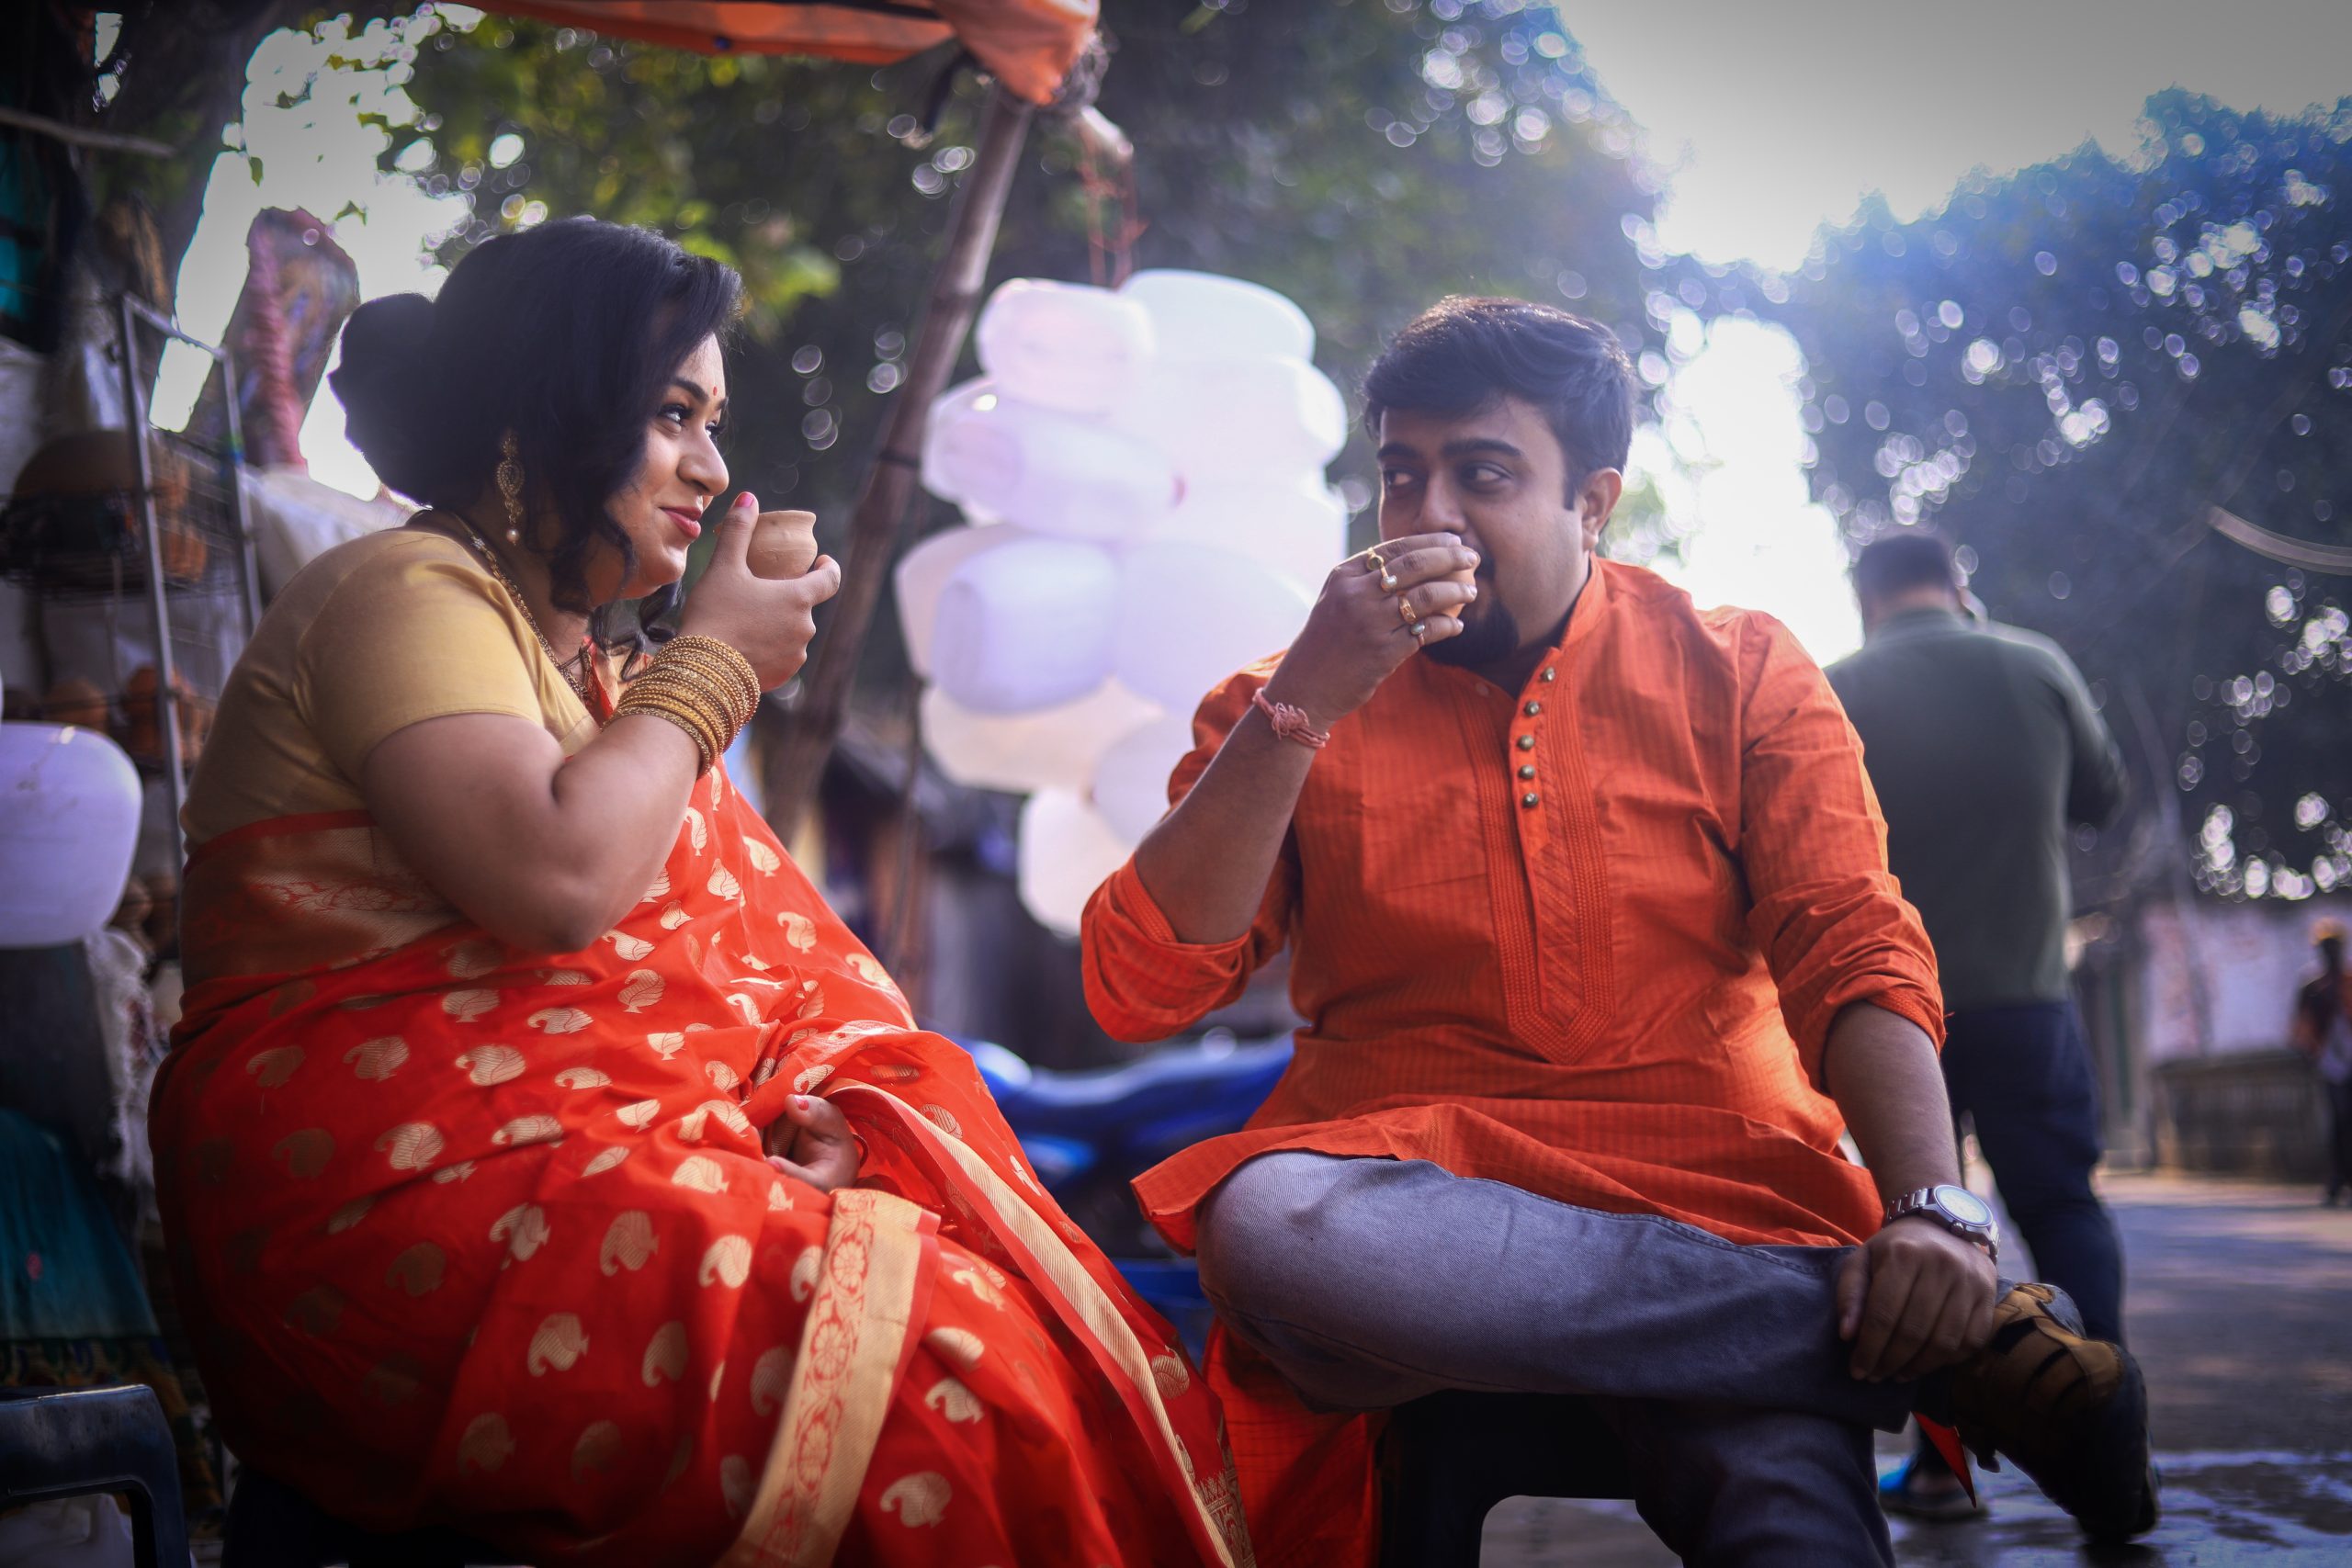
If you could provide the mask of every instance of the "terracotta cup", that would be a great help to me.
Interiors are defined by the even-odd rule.
[[[748,549],[748,562],[755,576],[774,580],[796,578],[808,572],[819,553],[814,532],[816,518],[813,512],[781,510],[760,513],[755,522],[753,536]]]

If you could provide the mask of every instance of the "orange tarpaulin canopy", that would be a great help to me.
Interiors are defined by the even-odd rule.
[[[888,63],[957,38],[1006,88],[1031,103],[1046,104],[1063,81],[1094,28],[1098,0],[837,0],[833,3],[799,3],[796,0],[486,0],[489,9],[706,53],[731,52],[818,55],[863,63]]]

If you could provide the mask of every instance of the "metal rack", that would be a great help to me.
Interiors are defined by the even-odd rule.
[[[226,349],[198,340],[141,300],[125,295],[118,303],[116,345],[127,431],[93,431],[83,438],[104,446],[118,488],[13,498],[0,547],[0,570],[30,591],[32,612],[42,627],[44,682],[52,683],[62,663],[76,677],[113,671],[104,690],[108,721],[119,706],[143,772],[160,779],[170,842],[175,864],[185,854],[180,818],[192,760],[185,744],[203,720],[189,705],[216,700],[231,664],[260,618],[260,581],[241,473],[243,456],[233,365]],[[156,429],[152,421],[147,391],[166,344],[185,343],[211,362],[198,425],[210,437]],[[137,604],[152,642],[153,696],[129,690],[120,677],[126,629],[114,615]],[[149,715],[154,727],[151,746],[137,745]],[[107,643],[103,659],[91,653],[91,637]],[[69,658],[58,639],[80,644]]]
[[[243,457],[236,379],[228,348],[206,344],[183,332],[175,321],[127,293],[121,299],[121,364],[138,485],[137,494],[146,560],[146,584],[155,638],[157,724],[163,749],[171,832],[179,860],[186,858],[182,812],[186,803],[187,767],[183,752],[180,683],[173,645],[171,603],[156,498],[153,443],[164,434],[153,429],[138,351],[138,331],[142,325],[166,339],[187,344],[214,359],[221,391],[227,441],[216,463],[234,537],[230,541],[243,612],[243,633],[249,638],[261,615],[258,569],[240,469]]]

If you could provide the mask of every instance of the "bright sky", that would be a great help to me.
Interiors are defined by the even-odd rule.
[[[1849,218],[1864,192],[1882,190],[1902,220],[1937,208],[1957,180],[1979,164],[1999,173],[2061,154],[2093,138],[2119,156],[2138,146],[2137,119],[2149,95],[2177,84],[2241,107],[2291,113],[2352,94],[2352,4],[2340,0],[1691,0],[1667,10],[1605,0],[1571,0],[1556,7],[1603,86],[1648,130],[1648,153],[1672,178],[1658,231],[1664,246],[1720,263],[1745,258],[1786,269],[1802,261],[1818,222]]]
[[[249,68],[239,152],[222,152],[211,172],[201,220],[179,275],[179,321],[194,336],[216,343],[224,333],[248,271],[244,240],[253,220],[265,208],[300,208],[329,221],[336,243],[354,260],[363,299],[402,291],[435,292],[444,272],[432,264],[424,245],[469,216],[458,197],[431,197],[411,178],[379,174],[376,159],[389,141],[383,130],[359,123],[360,114],[381,114],[396,126],[413,120],[416,111],[401,86],[405,70],[326,70],[332,53],[372,62],[392,58],[400,40],[386,22],[372,22],[354,43],[340,17],[326,23],[317,42],[291,29],[274,32],[262,42]],[[323,386],[300,437],[314,478],[356,495],[372,497],[379,488],[373,472],[344,438],[340,405]],[[175,429],[184,423],[200,389],[206,362],[191,349],[165,353],[154,399],[156,423]],[[291,108],[277,107],[281,96],[299,99]],[[246,152],[261,165],[258,183]],[[303,83],[316,73],[306,97]]]
[[[1865,191],[1882,190],[1901,220],[1932,209],[1972,167],[2000,173],[2060,154],[2093,137],[2119,154],[2138,145],[2137,117],[2148,95],[2177,83],[2242,107],[2291,112],[2352,90],[2352,0],[2233,0],[2224,15],[2209,0],[1695,0],[1668,11],[1604,0],[1573,0],[1558,8],[1599,79],[1646,130],[1648,155],[1670,175],[1660,242],[1705,259],[1795,266],[1819,224],[1849,218]],[[1807,500],[1793,384],[1802,368],[1793,344],[1776,331],[1728,321],[1706,332],[1693,316],[1675,327],[1683,357],[1661,400],[1664,424],[1637,442],[1634,466],[1655,473],[1676,513],[1697,525],[1673,576],[1704,604],[1736,604],[1777,614],[1825,663],[1858,646],[1860,632],[1844,578],[1845,554],[1831,517]],[[422,245],[464,215],[461,204],[375,171],[385,133],[357,123],[362,111],[404,124],[414,112],[399,83],[373,71],[328,73],[295,109],[277,108],[334,49],[369,60],[390,57],[399,41],[378,21],[351,48],[332,22],[327,48],[289,31],[271,35],[255,59],[242,137],[263,172],[229,152],[215,165],[203,223],[181,273],[181,320],[198,337],[223,332],[244,275],[243,233],[261,207],[303,206],[326,220],[357,266],[363,298],[439,285]],[[315,477],[360,495],[374,493],[374,475],[343,438],[340,408],[323,390],[301,437]],[[156,397],[159,421],[193,403],[200,365],[168,363]]]
[[[2352,0],[2235,0],[2223,11],[2206,0],[1695,0],[1668,11],[1601,0],[1571,0],[1558,8],[1599,80],[1647,131],[1647,154],[1670,175],[1658,227],[1661,244],[1715,263],[1746,259],[1789,270],[1802,261],[1819,224],[1849,219],[1867,192],[1879,190],[1904,221],[1940,207],[1956,182],[1976,166],[1999,174],[2062,154],[2094,138],[2117,156],[2135,150],[2146,97],[2177,84],[2238,107],[2290,113],[2352,93]],[[1846,557],[1832,518],[1806,499],[1793,384],[1800,358],[1785,333],[1721,321],[1702,354],[1678,368],[1660,412],[1679,452],[1706,451],[1717,463],[1696,486],[1661,476],[1668,501],[1697,525],[1682,564],[1663,569],[1704,604],[1734,604],[1776,614],[1825,664],[1860,645],[1860,626],[1844,573]],[[1637,444],[1635,467],[1658,467],[1663,443]]]

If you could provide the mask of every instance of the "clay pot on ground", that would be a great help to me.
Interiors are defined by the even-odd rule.
[[[153,914],[154,903],[144,882],[135,875],[126,883],[120,903],[107,923],[113,928],[143,941],[147,940],[147,926]]]
[[[157,676],[153,666],[140,666],[127,680],[121,704],[124,719],[121,745],[135,758],[151,762],[163,761],[164,750],[157,700]],[[200,753],[211,722],[211,705],[196,695],[183,675],[174,677],[175,709],[177,715],[183,764],[192,764]]]
[[[108,729],[109,705],[104,691],[94,682],[77,676],[60,680],[50,688],[42,703],[41,716],[47,722],[81,727],[104,733]]]
[[[14,482],[16,497],[105,497],[119,502],[126,531],[136,540],[140,528],[136,455],[127,432],[112,429],[81,433],[49,443],[33,455]],[[201,577],[209,558],[209,545],[191,515],[191,458],[166,446],[150,448],[153,492],[164,573],[172,581],[190,584]]]
[[[144,878],[144,889],[150,907],[144,924],[145,937],[151,951],[163,957],[176,954],[178,938],[177,915],[179,883],[176,875],[169,872],[156,872]]]

